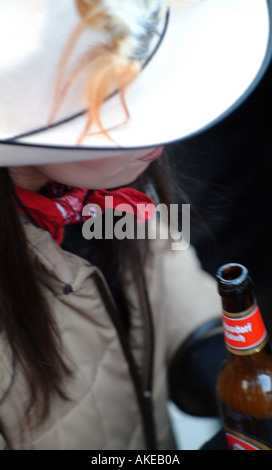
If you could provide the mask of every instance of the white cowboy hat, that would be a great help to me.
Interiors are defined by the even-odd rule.
[[[115,155],[136,148],[148,148],[176,141],[200,132],[226,116],[248,96],[264,74],[271,56],[271,0],[168,0],[76,0],[53,0],[0,0],[0,166],[48,163],[81,160]],[[123,94],[114,93],[115,69],[110,67],[103,77],[112,78],[107,98],[99,109],[101,125],[94,120],[85,138],[78,143],[86,124],[86,99],[83,92],[86,75],[91,80],[86,58],[89,53],[93,74],[99,73],[99,52],[109,53],[115,43],[115,33],[118,37],[118,47],[114,49],[116,64],[131,74],[125,89],[125,101],[129,118],[125,119],[126,109],[122,103]],[[88,27],[82,26],[88,6],[92,9]],[[61,84],[70,83],[62,97]],[[56,82],[60,91],[55,96]],[[120,80],[116,87],[122,89]],[[118,79],[124,79],[120,71]],[[116,50],[121,57],[116,59]]]

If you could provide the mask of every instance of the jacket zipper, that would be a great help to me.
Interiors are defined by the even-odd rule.
[[[89,276],[93,276],[105,306],[116,329],[123,352],[128,364],[131,377],[135,390],[141,412],[146,444],[148,450],[156,450],[157,446],[155,429],[153,412],[152,391],[152,384],[154,337],[151,312],[143,278],[138,278],[138,285],[144,316],[146,339],[146,359],[143,379],[142,381],[137,366],[133,357],[124,327],[120,318],[116,304],[108,285],[102,273],[99,268],[93,267],[93,271]]]

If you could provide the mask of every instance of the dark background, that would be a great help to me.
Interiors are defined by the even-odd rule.
[[[179,169],[179,185],[185,195],[178,195],[179,203],[191,203],[191,244],[194,245],[204,268],[213,275],[223,263],[236,262],[244,264],[249,270],[254,282],[257,299],[270,335],[272,337],[272,311],[271,307],[272,293],[271,253],[272,187],[272,150],[271,127],[272,93],[272,67],[271,63],[261,81],[250,96],[240,106],[221,122],[199,135],[175,144],[169,151]]]

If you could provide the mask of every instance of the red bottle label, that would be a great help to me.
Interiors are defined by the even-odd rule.
[[[255,308],[244,316],[240,317],[232,317],[230,313],[224,312],[223,315],[223,324],[225,341],[230,350],[236,354],[245,353],[250,350],[255,349],[265,341],[267,337],[266,329],[258,306],[255,307]]]
[[[226,432],[226,437],[229,450],[271,450],[271,447],[267,446],[267,445],[247,436],[243,436],[242,434],[239,436],[234,434],[230,432]]]

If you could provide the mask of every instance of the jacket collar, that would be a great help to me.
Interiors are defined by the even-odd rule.
[[[86,260],[63,249],[54,241],[48,232],[37,227],[28,221],[26,217],[20,215],[21,221],[26,234],[29,245],[34,258],[34,262],[43,266],[48,274],[58,281],[65,285],[69,284],[73,290],[77,290],[83,281],[87,277],[90,275],[95,268]]]

